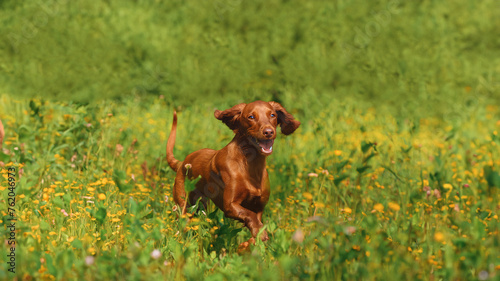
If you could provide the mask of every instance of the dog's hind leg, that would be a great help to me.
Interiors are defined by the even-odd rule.
[[[194,206],[197,202],[199,199],[203,207],[199,206],[198,211],[200,209],[207,210],[207,197],[202,194],[198,189],[194,189],[196,190],[191,191],[188,196],[189,200],[189,207]]]
[[[179,169],[176,176],[173,191],[173,195],[175,203],[181,208],[182,208],[182,214],[186,214],[186,204],[187,202],[186,197],[185,184],[184,186],[185,180],[185,176],[182,172],[182,169]]]

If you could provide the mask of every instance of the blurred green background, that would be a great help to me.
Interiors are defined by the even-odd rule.
[[[413,280],[494,280],[499,274],[499,207],[500,159],[500,5],[498,0],[433,1],[429,0],[347,1],[249,0],[164,1],[142,0],[0,0],[0,116],[6,132],[0,165],[18,163],[18,280],[124,280],[202,280]],[[202,147],[221,149],[232,137],[232,132],[213,117],[213,107],[224,109],[239,102],[259,99],[280,101],[302,124],[294,135],[277,139],[275,155],[268,159],[272,194],[264,216],[272,240],[255,245],[250,255],[237,255],[238,245],[249,238],[250,233],[218,212],[201,217],[194,225],[177,216],[171,196],[174,174],[163,160],[174,106],[180,114],[175,156],[179,159]],[[0,181],[0,202],[7,202],[8,186]],[[0,281],[10,277],[4,259],[0,263]],[[10,250],[4,242],[0,254],[4,258]],[[0,224],[7,222],[7,212],[1,212]],[[7,229],[0,226],[0,237],[7,237]],[[155,249],[161,252],[159,260],[151,255]]]
[[[26,97],[37,96],[88,103],[103,98],[122,99],[131,96],[163,96],[173,104],[188,106],[193,103],[228,104],[256,99],[276,100],[303,110],[352,98],[358,103],[388,109],[398,116],[423,112],[448,118],[465,115],[477,103],[498,103],[500,83],[500,16],[498,0],[474,1],[359,1],[355,0],[315,1],[276,0],[260,1],[226,0],[191,1],[114,0],[100,1],[63,0],[33,1],[1,0],[0,5],[0,93]]]

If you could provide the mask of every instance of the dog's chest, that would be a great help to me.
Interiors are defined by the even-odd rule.
[[[268,183],[264,182],[258,185],[254,185],[249,188],[247,198],[243,201],[243,205],[248,208],[251,209],[258,211],[263,209],[267,202],[269,197],[269,192]]]
[[[258,212],[262,210],[267,202],[267,200],[264,200],[262,196],[250,195],[242,202],[242,206],[255,212]]]

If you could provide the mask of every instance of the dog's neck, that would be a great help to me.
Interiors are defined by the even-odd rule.
[[[260,153],[259,149],[251,142],[247,136],[242,136],[237,134],[230,143],[234,144],[238,148],[246,161],[246,165],[249,171],[253,176],[260,179],[266,167],[266,160],[267,156]]]

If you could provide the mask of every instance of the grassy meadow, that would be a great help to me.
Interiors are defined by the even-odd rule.
[[[494,0],[449,2],[427,1],[275,1],[116,1],[19,1],[0,0],[0,70],[0,117],[6,132],[0,155],[0,280],[498,280],[500,276],[500,47],[498,3]],[[175,175],[165,161],[165,148],[174,109],[179,113],[175,155],[180,160],[192,151],[206,147],[220,149],[232,139],[232,132],[212,115],[214,110],[257,99],[278,101],[303,124],[292,136],[279,135],[267,162],[272,192],[263,219],[271,240],[257,243],[247,253],[238,253],[238,245],[251,237],[242,224],[226,218],[213,205],[189,219],[180,215],[171,195]],[[15,274],[8,271],[9,242],[12,213],[15,217]],[[11,182],[16,182],[15,207],[9,194]]]

